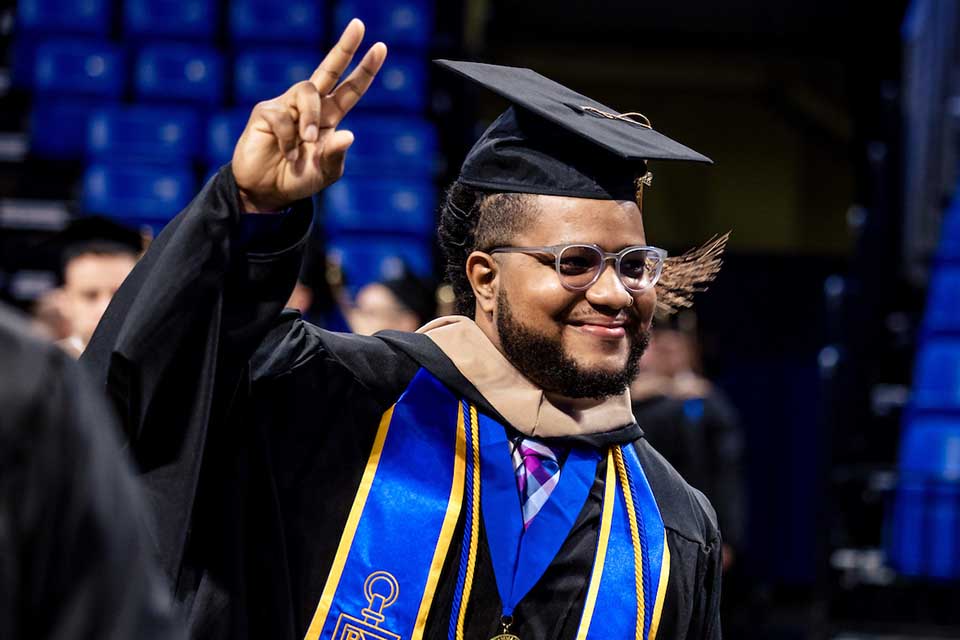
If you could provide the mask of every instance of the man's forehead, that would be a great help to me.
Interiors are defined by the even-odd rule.
[[[635,202],[627,200],[601,200],[548,195],[533,195],[537,212],[522,235],[535,236],[542,239],[551,238],[551,243],[584,242],[608,243],[612,239],[619,239],[625,245],[645,242],[641,211]]]

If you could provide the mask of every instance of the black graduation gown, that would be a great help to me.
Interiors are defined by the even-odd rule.
[[[108,389],[117,406],[157,510],[164,564],[174,582],[177,596],[191,607],[191,625],[197,638],[301,640],[314,613],[366,463],[381,414],[394,403],[421,366],[426,368],[456,393],[503,421],[431,340],[422,335],[392,332],[366,337],[326,332],[281,309],[296,278],[312,212],[309,201],[299,203],[282,216],[258,219],[259,233],[246,234],[231,172],[226,166],[160,235],[113,300],[84,357]],[[642,438],[640,428],[632,424],[610,433],[583,439],[592,446],[633,441],[662,513],[671,553],[671,571],[659,638],[719,638],[720,541],[712,508]],[[512,631],[524,639],[574,638],[582,608],[596,544],[602,487],[599,479],[556,559],[515,611]],[[499,632],[500,603],[482,530],[473,593],[467,615],[467,638],[486,638]],[[427,624],[427,639],[446,638],[458,553],[449,553]],[[460,520],[451,549],[459,549],[464,523]]]
[[[58,348],[28,335],[25,323],[0,304],[0,638],[40,640],[168,640],[185,637],[173,616],[173,606],[166,583],[154,562],[152,546],[144,526],[145,514],[132,469],[121,453],[108,404],[82,374],[76,363]]]

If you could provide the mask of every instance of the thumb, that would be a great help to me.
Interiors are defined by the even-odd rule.
[[[328,175],[332,178],[331,182],[339,178],[343,173],[346,153],[349,148],[354,142],[354,137],[353,133],[347,130],[337,130],[332,135],[325,145],[323,152],[324,173]]]

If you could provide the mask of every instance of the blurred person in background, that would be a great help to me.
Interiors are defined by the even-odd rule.
[[[42,640],[171,640],[183,637],[175,620],[169,590],[155,564],[154,549],[143,525],[147,516],[136,480],[116,440],[116,424],[105,402],[72,360],[58,348],[29,334],[28,323],[0,304],[0,463],[0,638]]]
[[[436,310],[436,286],[405,268],[403,273],[400,277],[366,285],[359,290],[352,304],[346,306],[346,317],[352,332],[363,335],[372,335],[381,330],[393,330],[413,332],[435,318]]]
[[[715,271],[717,244],[662,273],[666,253],[647,244],[639,201],[651,158],[708,162],[708,158],[627,117],[528,70],[441,60],[441,65],[512,101],[470,151],[441,211],[440,234],[460,315],[440,318],[415,333],[385,331],[369,337],[328,332],[283,309],[301,269],[301,255],[313,214],[310,197],[341,178],[354,135],[337,127],[368,89],[386,57],[386,46],[377,42],[341,81],[362,41],[364,25],[355,19],[310,78],[254,108],[232,158],[152,246],[115,297],[83,358],[116,403],[156,505],[161,556],[199,638],[283,640],[380,637],[546,639],[656,637],[662,640],[718,640],[721,541],[712,507],[644,440],[631,411],[627,389],[644,348],[660,290],[667,304]]]
[[[652,333],[649,347],[641,360],[640,374],[630,387],[634,414],[647,439],[680,473],[691,485],[704,492],[714,506],[724,538],[723,553],[724,570],[731,569],[742,544],[745,525],[745,492],[742,476],[743,435],[736,410],[721,390],[701,375],[700,351],[693,332],[677,326],[693,317],[685,313],[680,316],[681,322],[656,328]]]
[[[136,263],[142,251],[144,242],[140,233],[105,217],[91,216],[73,220],[58,240],[63,246],[61,261],[62,286],[59,291],[48,295],[57,296],[57,315],[62,316],[69,328],[69,334],[58,341],[59,345],[75,357],[79,357],[85,349],[111,299]],[[44,310],[51,305],[46,304],[38,307]]]

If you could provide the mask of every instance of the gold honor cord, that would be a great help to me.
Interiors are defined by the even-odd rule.
[[[576,640],[586,640],[593,616],[604,567],[611,526],[613,508],[616,497],[616,479],[612,448],[608,451],[605,477],[603,502],[598,543],[594,564],[583,612]]]
[[[637,606],[636,617],[636,640],[642,640],[645,608],[642,581],[642,553],[639,535],[639,529],[622,453],[619,447],[611,447],[608,451],[602,512],[597,550],[584,608],[576,640],[586,640],[594,614],[608,546],[618,477],[623,489],[634,554],[635,578],[635,586]],[[659,627],[669,578],[670,554],[665,531],[664,530],[663,555],[655,605],[647,640],[655,640]]]
[[[634,557],[635,587],[637,598],[636,621],[636,629],[635,636],[636,640],[643,640],[643,632],[645,613],[645,601],[643,586],[643,571],[641,542],[632,493],[620,447],[612,447],[619,481],[623,491],[625,502],[625,508],[628,518]]]
[[[472,499],[472,511],[473,515],[469,537],[469,544],[468,557],[461,603],[455,633],[455,640],[464,640],[464,629],[466,612],[468,607],[471,592],[477,554],[480,518],[482,518],[480,500],[480,463],[479,440],[479,428],[476,407],[470,404],[471,444],[473,466]]]
[[[393,413],[393,406],[383,414],[365,470],[340,540],[333,564],[313,618],[306,634],[305,640],[318,640],[326,620],[350,550],[364,508],[375,477]]]
[[[648,640],[655,640],[658,632],[661,617],[666,594],[666,590],[669,579],[670,565],[670,553],[666,534],[666,530],[664,530],[663,554],[657,594],[650,629],[648,636]]]
[[[447,553],[450,547],[463,502],[465,478],[466,454],[465,429],[463,410],[463,403],[458,402],[456,441],[456,452],[454,464],[452,487],[438,542],[435,551],[427,583],[424,592],[411,640],[421,640],[425,631],[429,612]]]

